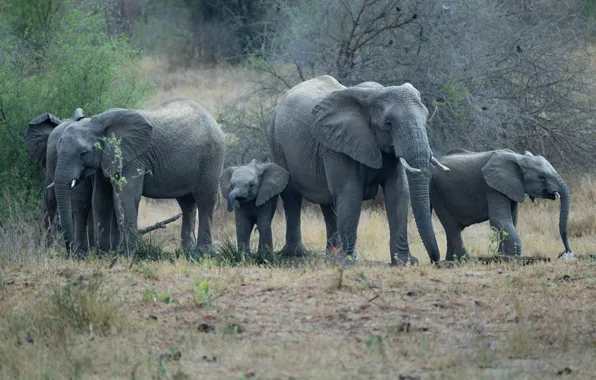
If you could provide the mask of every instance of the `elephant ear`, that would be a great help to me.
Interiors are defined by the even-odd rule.
[[[523,203],[525,196],[525,192],[523,182],[523,173],[515,155],[507,153],[495,152],[482,169],[483,176],[490,187],[505,195],[512,200],[518,203]]]
[[[287,185],[289,177],[288,171],[273,163],[266,163],[258,166],[259,172],[262,172],[259,188],[256,200],[256,205],[257,207],[262,205],[274,196],[282,192]]]
[[[375,137],[370,128],[369,116],[365,106],[366,98],[376,89],[363,87],[352,87],[330,93],[313,108],[312,113],[316,115],[314,122],[310,125],[310,130],[315,139],[324,146],[334,151],[343,153],[355,160],[371,168],[378,169],[382,167],[382,155]]]
[[[62,123],[60,119],[48,112],[47,112],[28,122],[30,123],[24,139],[26,149],[32,158],[45,167],[47,144],[49,136],[55,127]]]
[[[73,114],[72,118],[74,121],[78,121],[84,118],[85,116],[84,112],[82,108],[77,108]]]
[[[526,156],[534,156],[531,152],[527,151],[525,151],[524,154]]]
[[[103,132],[102,134],[105,139],[102,144],[103,152],[101,162],[102,169],[105,175],[110,176],[121,171],[122,167],[119,167],[119,159],[121,155],[122,166],[132,161],[144,152],[148,147],[151,141],[152,131],[153,127],[146,118],[136,111],[125,109],[113,109],[104,112],[91,118],[92,125],[98,126]]]
[[[220,188],[223,198],[227,198],[231,190],[231,179],[233,172],[238,168],[234,166],[233,167],[229,167],[223,170],[223,172],[220,178]]]

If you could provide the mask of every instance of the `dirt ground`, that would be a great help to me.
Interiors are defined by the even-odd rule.
[[[48,291],[96,275],[101,277],[103,291],[112,296],[116,306],[114,326],[104,334],[84,332],[66,337],[25,338],[16,346],[0,346],[13,351],[11,361],[0,360],[0,373],[5,378],[69,378],[77,374],[81,378],[263,379],[482,378],[492,379],[531,378],[591,378],[596,370],[596,262],[586,261],[571,263],[555,262],[524,266],[506,264],[485,266],[477,264],[456,268],[389,268],[384,265],[359,264],[347,269],[327,264],[300,263],[286,268],[228,267],[191,264],[183,260],[175,263],[143,263],[130,266],[130,262],[121,259],[111,267],[108,261],[76,263],[55,259],[45,267],[25,265],[4,270],[4,291],[0,293],[0,310],[7,314],[14,304],[31,313]]]

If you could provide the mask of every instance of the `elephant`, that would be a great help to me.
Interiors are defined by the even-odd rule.
[[[55,192],[53,187],[57,161],[57,143],[67,126],[84,118],[84,110],[78,107],[70,119],[62,120],[47,112],[30,121],[24,140],[26,149],[33,159],[39,163],[44,169],[44,187],[42,191],[41,210],[46,231],[50,231],[46,244],[51,245],[53,232],[60,228],[56,223],[57,206]],[[92,192],[93,186],[92,177],[87,177],[72,189],[71,206],[75,222],[74,224],[76,248],[81,252],[86,252],[94,243],[93,215],[91,211]]]
[[[134,250],[138,236],[137,229],[138,208],[142,196],[160,199],[176,199],[183,210],[181,236],[183,250],[190,251],[197,247],[201,252],[212,247],[211,225],[213,213],[218,197],[218,182],[223,170],[225,147],[225,136],[213,117],[197,102],[182,97],[163,101],[149,108],[140,110],[119,108],[113,108],[96,115],[73,122],[66,127],[57,144],[57,163],[54,178],[54,185],[61,225],[64,232],[67,249],[71,248],[73,237],[71,215],[71,204],[73,186],[88,177],[93,175],[92,208],[99,251]],[[198,237],[196,233],[197,208],[199,218]]]
[[[327,253],[332,249],[332,241],[340,241],[340,252],[348,259],[356,259],[355,245],[362,201],[374,199],[381,185],[385,197],[385,205],[390,232],[390,256],[392,265],[415,264],[419,261],[410,254],[407,236],[407,217],[410,200],[418,230],[432,263],[437,262],[440,256],[432,224],[428,191],[432,165],[440,165],[433,155],[426,131],[428,111],[421,99],[419,91],[409,83],[398,86],[384,86],[375,82],[364,82],[352,87],[345,87],[331,76],[323,75],[297,84],[282,96],[270,122],[268,139],[273,161],[290,172],[288,184],[281,194],[286,216],[286,243],[283,249],[284,255],[301,255],[307,251],[302,242],[300,217],[303,198],[320,206],[325,221],[327,233]]]
[[[275,213],[279,194],[283,191],[288,182],[289,174],[286,170],[273,163],[258,163],[254,158],[249,164],[238,167],[229,167],[224,170],[220,180],[221,194],[227,199],[229,212],[235,211],[236,234],[237,238],[238,250],[248,252],[250,248],[250,236],[255,223],[259,232],[259,238],[258,251],[273,250],[271,223]],[[238,204],[234,211],[235,200]]]
[[[518,204],[524,202],[526,193],[532,201],[536,198],[555,199],[560,196],[559,232],[566,252],[572,253],[567,234],[567,225],[570,207],[570,191],[567,185],[550,163],[540,155],[535,156],[527,150],[523,155],[508,149],[503,149],[480,152],[474,152],[463,149],[450,150],[439,161],[451,169],[449,175],[437,170],[433,172],[430,185],[430,197],[431,205],[444,228],[447,240],[446,260],[452,261],[455,255],[459,259],[469,257],[462,240],[461,233],[464,228],[474,224],[489,221],[490,226],[507,233],[506,237],[499,244],[499,252],[508,255],[521,255],[521,241],[516,231],[518,208]]]

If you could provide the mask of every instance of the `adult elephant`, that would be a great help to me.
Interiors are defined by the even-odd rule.
[[[447,239],[447,249],[446,260],[453,260],[455,255],[459,259],[468,255],[464,246],[461,235],[463,229],[473,224],[489,221],[491,226],[507,232],[507,236],[499,245],[499,252],[509,255],[521,255],[521,241],[516,231],[518,204],[523,202],[527,193],[532,201],[536,198],[556,199],[560,195],[559,231],[566,252],[572,253],[567,234],[567,225],[570,207],[570,192],[568,186],[548,161],[543,156],[535,156],[529,152],[522,155],[508,149],[480,152],[474,152],[455,148],[440,159],[441,163],[448,166],[451,170],[448,176],[438,170],[433,173],[430,186],[430,197],[433,208],[445,230]]]
[[[410,255],[407,237],[407,215],[410,196],[415,221],[431,262],[437,262],[440,256],[433,229],[428,195],[431,163],[439,163],[434,158],[427,138],[426,127],[428,112],[421,100],[419,92],[410,84],[385,87],[375,82],[365,82],[353,87],[346,87],[330,76],[324,75],[301,83],[291,89],[281,98],[270,125],[269,141],[274,162],[289,171],[290,181],[281,194],[287,219],[285,254],[300,254],[305,252],[300,231],[301,202],[303,198],[320,205],[326,223],[328,247],[338,232],[343,253],[353,256],[362,201],[374,198],[380,185],[383,189],[390,232],[391,264],[417,263],[417,259]]]
[[[33,159],[39,163],[44,169],[44,186],[42,191],[41,210],[44,222],[44,228],[49,231],[47,243],[51,244],[51,237],[58,226],[56,222],[57,208],[54,186],[54,179],[57,163],[57,143],[67,126],[84,118],[84,111],[78,107],[71,118],[62,120],[48,112],[41,115],[30,121],[24,140],[26,149]],[[87,177],[72,189],[71,206],[74,219],[74,225],[76,248],[85,253],[94,242],[93,215],[91,211],[92,193],[93,184],[91,177]]]
[[[82,119],[67,126],[57,144],[58,156],[54,184],[61,223],[69,250],[73,239],[71,212],[72,187],[89,176],[94,175],[92,207],[97,239],[101,250],[118,250],[123,242],[134,241],[137,235],[137,217],[141,196],[152,198],[175,198],[181,207],[183,215],[181,236],[183,248],[188,252],[196,246],[202,251],[212,245],[211,228],[213,211],[218,198],[218,186],[223,167],[225,148],[224,134],[212,116],[197,102],[185,99],[172,99],[145,110],[114,108],[89,118]],[[197,207],[199,218],[198,237],[195,233]],[[113,224],[114,219],[119,224],[114,234],[105,232],[114,231]]]

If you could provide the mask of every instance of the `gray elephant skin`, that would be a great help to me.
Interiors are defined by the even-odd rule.
[[[454,149],[441,158],[440,162],[451,169],[448,174],[435,169],[430,186],[430,195],[432,207],[444,228],[447,239],[447,249],[446,260],[453,260],[455,256],[459,259],[468,255],[463,243],[461,233],[464,228],[474,224],[489,221],[491,227],[507,232],[507,237],[499,243],[499,252],[509,255],[520,255],[522,247],[521,241],[516,231],[518,204],[524,202],[526,193],[533,202],[535,198],[555,199],[560,196],[559,232],[566,252],[572,252],[567,235],[567,225],[570,207],[570,191],[567,185],[550,163],[542,156],[535,156],[526,151],[523,155],[507,149],[479,152],[474,152],[461,149]]]
[[[224,134],[212,116],[197,102],[185,99],[173,99],[144,110],[114,108],[92,117],[73,122],[66,127],[57,144],[57,163],[54,178],[54,185],[61,224],[68,250],[73,239],[71,215],[73,185],[93,175],[92,208],[97,242],[100,250],[105,251],[131,248],[127,243],[136,241],[138,208],[142,196],[159,199],[176,198],[183,212],[181,237],[183,248],[188,251],[196,247],[200,250],[208,249],[212,243],[211,232],[212,216],[218,197],[218,183],[222,172],[225,149]],[[199,220],[198,237],[196,233],[197,208]]]
[[[235,211],[236,236],[239,251],[249,252],[251,232],[256,224],[259,233],[258,249],[260,252],[273,249],[273,243],[271,225],[276,209],[279,194],[283,191],[287,184],[289,175],[288,171],[273,163],[258,163],[254,158],[249,164],[237,167],[230,167],[225,169],[221,177],[220,184],[222,194],[228,203],[228,211]],[[238,205],[234,208],[236,201]]]
[[[62,120],[48,112],[45,113],[30,121],[24,140],[26,149],[33,159],[39,163],[44,170],[44,185],[42,193],[41,210],[44,222],[44,228],[49,231],[47,243],[50,244],[52,235],[60,228],[56,223],[57,209],[56,197],[54,189],[54,179],[57,162],[57,143],[65,129],[69,125],[84,118],[84,111],[78,107],[70,119]],[[74,219],[76,249],[86,252],[94,243],[93,215],[91,211],[93,182],[91,177],[87,177],[72,189],[71,206]]]
[[[416,263],[417,259],[410,255],[407,237],[407,215],[410,198],[417,227],[431,262],[437,262],[440,256],[431,220],[429,188],[431,164],[438,164],[431,151],[426,131],[428,112],[421,100],[418,90],[408,83],[398,86],[385,87],[375,82],[366,82],[347,88],[330,76],[324,75],[301,83],[289,90],[280,100],[270,124],[269,142],[274,162],[288,170],[290,178],[287,187],[281,194],[287,221],[284,254],[303,254],[306,250],[302,242],[300,217],[303,198],[320,206],[326,223],[328,252],[332,240],[339,239],[344,255],[355,257],[354,249],[362,201],[374,199],[380,185],[383,189],[390,234],[391,264]]]

